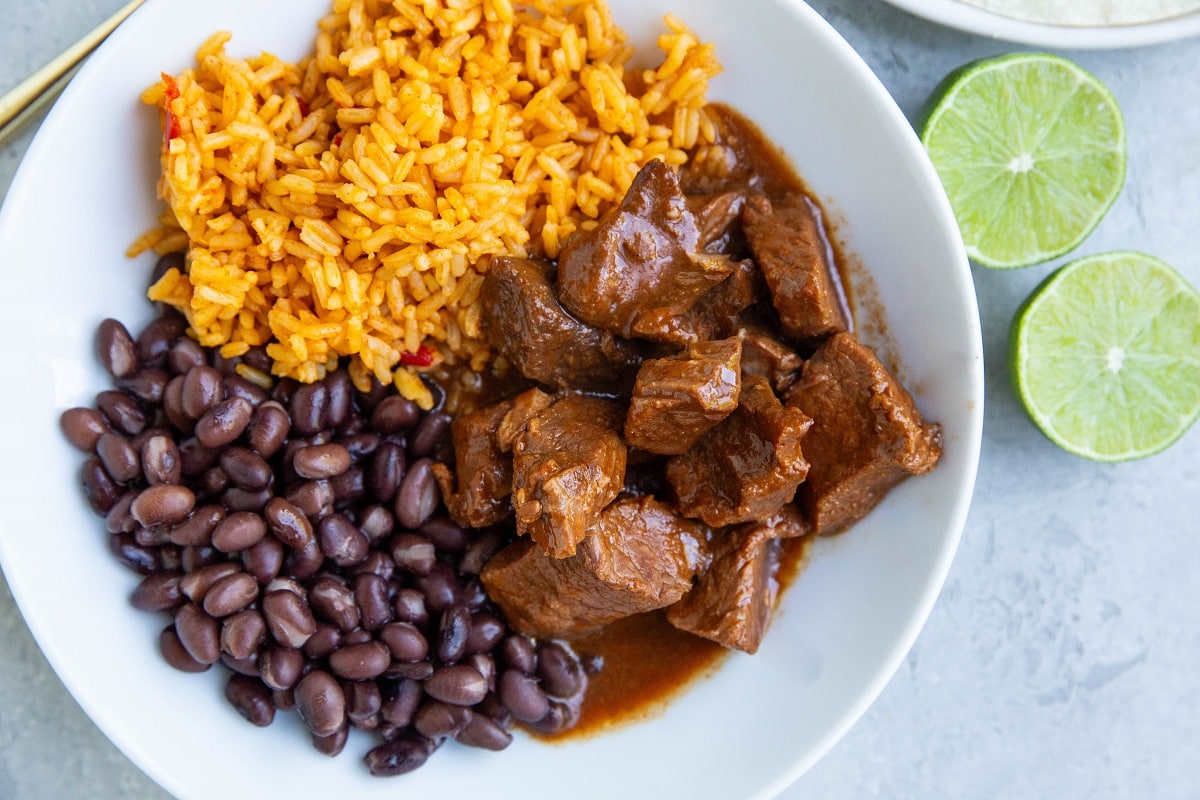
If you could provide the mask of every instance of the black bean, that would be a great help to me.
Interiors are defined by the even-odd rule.
[[[107,390],[99,393],[96,397],[97,407],[111,426],[118,431],[133,436],[141,432],[147,424],[147,416],[135,400],[125,393],[114,390]]]
[[[456,741],[464,745],[496,751],[505,749],[512,742],[513,736],[494,720],[482,714],[473,712],[467,724],[455,737]]]
[[[275,710],[270,689],[259,680],[248,676],[235,674],[226,683],[224,693],[226,698],[246,720],[259,727],[265,727],[273,722]]]
[[[462,663],[466,664],[474,668],[482,675],[488,686],[489,692],[494,692],[496,682],[497,672],[495,659],[490,653],[476,653],[466,657]]]
[[[368,539],[373,544],[384,539],[392,533],[395,527],[395,519],[391,512],[382,505],[371,505],[359,513],[358,526],[360,530]]]
[[[304,599],[290,591],[284,590],[268,591],[262,598],[260,607],[275,640],[286,647],[293,648],[300,648],[315,631],[316,623]]]
[[[436,509],[439,500],[438,491],[432,468],[432,461],[427,458],[421,458],[412,465],[405,475],[396,494],[394,510],[397,520],[406,528],[415,529],[428,520]]]
[[[93,452],[99,439],[103,434],[112,430],[111,426],[100,412],[94,409],[80,407],[67,409],[60,415],[60,427],[66,439],[76,448],[85,452]]]
[[[267,487],[271,482],[274,475],[273,469],[267,461],[250,449],[242,447],[230,447],[222,452],[219,458],[219,463],[221,467],[235,484],[244,489],[251,490],[259,490]]]
[[[211,667],[211,663],[203,663],[192,657],[182,643],[173,625],[169,625],[161,631],[159,638],[159,648],[166,662],[174,668],[184,672],[195,673],[205,672]]]
[[[186,574],[209,565],[220,562],[224,559],[224,554],[207,545],[189,545],[181,547],[181,567]]]
[[[542,719],[549,711],[550,705],[548,697],[539,687],[535,678],[519,670],[509,669],[501,673],[498,682],[497,690],[500,700],[516,719],[529,724]]]
[[[364,535],[341,513],[333,513],[321,519],[317,524],[316,535],[321,551],[326,558],[341,567],[352,566],[361,562],[369,552],[370,544]]]
[[[292,549],[301,549],[313,542],[313,532],[311,524],[304,513],[294,504],[283,498],[276,497],[269,501],[264,508],[263,514],[272,533],[280,542]]]
[[[340,474],[350,467],[352,462],[349,451],[340,444],[332,443],[323,445],[302,447],[293,456],[293,468],[300,477],[315,480],[326,479]]]
[[[182,477],[182,457],[174,438],[164,434],[156,434],[143,440],[140,450],[140,456],[143,476],[149,485],[179,483]]]
[[[360,432],[353,434],[340,436],[337,442],[346,448],[354,463],[360,463],[374,454],[381,445],[381,439],[377,434],[369,432]]]
[[[179,608],[175,615],[175,630],[183,646],[195,661],[207,664],[215,663],[220,657],[219,623],[196,603],[192,601]]]
[[[339,428],[346,422],[353,410],[352,404],[354,392],[353,384],[348,373],[345,369],[338,369],[328,374],[324,380],[327,391],[327,402],[325,411],[324,426],[328,428]]]
[[[355,577],[353,588],[356,602],[359,608],[362,627],[369,631],[377,630],[393,619],[393,612],[389,598],[387,581],[380,577],[372,574],[362,574]]]
[[[384,435],[394,434],[411,428],[421,418],[421,412],[418,406],[412,401],[397,395],[392,395],[383,400],[374,408],[370,418],[370,426],[372,430]]]
[[[402,775],[411,772],[424,764],[433,751],[432,744],[412,737],[404,737],[378,745],[366,754],[363,761],[372,775],[381,777]]]
[[[292,426],[295,432],[302,436],[310,436],[319,432],[325,427],[325,417],[328,400],[328,389],[322,382],[301,385],[292,396],[290,404]]]
[[[444,664],[449,664],[459,661],[465,653],[472,624],[470,612],[462,604],[454,604],[442,612],[437,632],[435,649],[438,660]]]
[[[237,374],[232,373],[223,375],[224,394],[225,398],[234,397],[240,397],[246,400],[255,408],[268,401],[269,395],[263,388]]]
[[[138,543],[132,534],[122,533],[110,535],[109,540],[109,548],[118,561],[132,571],[141,575],[149,575],[163,567],[159,557],[161,548],[144,546]]]
[[[499,645],[507,630],[505,623],[500,617],[485,609],[472,613],[470,630],[467,637],[465,652],[469,654],[489,653]]]
[[[296,710],[314,735],[323,737],[333,735],[345,722],[345,696],[339,684],[329,673],[317,668],[303,677],[295,687]]]
[[[433,674],[425,683],[424,687],[427,694],[436,699],[449,704],[463,706],[471,706],[481,701],[488,692],[487,680],[474,668],[464,663],[437,668]]]
[[[481,573],[488,560],[499,550],[504,541],[503,534],[495,528],[485,530],[474,537],[468,545],[458,565],[459,572],[468,575],[477,575]]]
[[[415,576],[414,581],[416,586],[425,596],[425,605],[430,611],[440,612],[460,601],[461,595],[457,577],[452,569],[447,565],[441,562],[435,562],[428,574]]]
[[[195,494],[185,486],[174,484],[161,484],[148,487],[140,492],[131,504],[131,513],[138,522],[144,526],[168,525],[180,522],[192,511],[195,503]]]
[[[465,728],[470,718],[470,709],[461,705],[450,704],[435,700],[428,700],[421,705],[414,714],[412,726],[421,734],[432,739],[437,739],[455,735]]]
[[[403,679],[396,685],[393,693],[385,699],[380,712],[382,717],[386,722],[401,728],[406,727],[411,723],[412,718],[424,695],[424,691],[420,682],[412,679]]]
[[[427,624],[429,617],[424,594],[419,590],[411,588],[404,588],[396,592],[393,603],[394,612],[397,619],[409,622],[419,627],[423,627]]]
[[[221,466],[213,466],[205,471],[194,484],[199,491],[207,497],[217,497],[232,485],[228,475]],[[225,504],[224,498],[220,498],[222,504]]]
[[[170,349],[172,342],[183,333],[186,327],[186,321],[176,313],[160,316],[151,321],[136,337],[137,357],[142,364],[153,366],[162,366]]]
[[[343,636],[340,630],[334,625],[323,622],[318,622],[315,632],[306,642],[302,649],[305,655],[314,660],[319,660],[325,658],[342,644]]]
[[[205,446],[194,436],[181,441],[178,446],[180,455],[180,465],[182,474],[187,477],[192,477],[200,475],[217,463],[221,451]]]
[[[287,552],[282,570],[284,574],[299,580],[310,577],[318,572],[324,564],[325,559],[315,538],[302,548]]]
[[[120,378],[131,374],[138,368],[137,351],[133,338],[123,324],[112,318],[102,321],[98,327],[96,337],[96,346],[101,364],[114,378]]]
[[[429,652],[429,646],[425,637],[417,627],[409,622],[396,621],[388,623],[380,628],[378,632],[379,639],[387,646],[396,661],[405,662],[413,662],[420,661],[426,658]]]
[[[395,442],[383,442],[374,453],[365,476],[365,485],[373,497],[380,502],[391,504],[405,474],[406,460],[405,452],[402,446]]]
[[[223,447],[233,442],[244,432],[253,412],[253,408],[247,400],[239,397],[233,397],[222,401],[209,408],[196,423],[195,434],[200,443],[207,447],[214,448]]]
[[[344,684],[343,689],[346,696],[346,711],[348,719],[359,728],[368,729],[373,729],[378,726],[379,716],[383,703],[382,696],[378,683],[374,680],[352,681]]]
[[[133,591],[130,601],[134,607],[144,611],[156,612],[171,611],[183,603],[184,599],[180,586],[180,573],[176,571],[164,571],[147,575]]]
[[[224,396],[222,375],[216,370],[208,366],[195,366],[187,372],[182,388],[181,401],[183,410],[190,418],[198,420]]]
[[[315,734],[311,734],[314,749],[323,754],[332,757],[339,755],[344,748],[348,740],[349,732],[349,728],[346,724],[341,727],[328,736],[318,736]]]
[[[215,582],[204,595],[203,606],[206,613],[216,618],[223,618],[246,608],[258,597],[259,585],[253,577],[243,572],[237,572]]]
[[[505,639],[500,650],[505,663],[509,668],[528,674],[534,673],[536,666],[536,652],[535,647],[528,637],[521,634],[513,634]]]
[[[393,561],[398,568],[417,575],[428,575],[437,561],[436,557],[437,553],[433,543],[419,534],[406,532],[401,532],[392,537],[389,542],[389,552]]]
[[[220,639],[222,651],[238,659],[248,658],[255,654],[261,645],[266,641],[267,633],[266,623],[259,611],[251,608],[240,611],[222,620]]]
[[[344,471],[328,480],[335,499],[335,508],[342,510],[354,508],[366,494],[363,469],[359,466],[353,465]]]
[[[538,648],[536,674],[541,682],[541,688],[549,695],[559,698],[574,698],[582,693],[586,685],[586,680],[582,668],[574,654],[559,642],[551,641],[543,641]]]
[[[434,666],[429,660],[414,662],[393,662],[385,674],[385,678],[396,679],[411,679],[421,681],[427,680],[433,674]]]
[[[288,690],[296,686],[303,676],[305,667],[305,656],[300,650],[278,645],[265,647],[259,657],[260,676],[266,686],[276,690]]]
[[[141,474],[141,465],[138,453],[130,441],[126,437],[116,433],[104,433],[96,443],[96,452],[109,476],[116,482],[123,484],[130,482]]]
[[[96,514],[106,516],[122,495],[122,490],[108,474],[99,458],[94,457],[86,461],[81,468],[81,479],[85,496],[90,506]]]
[[[212,543],[214,547],[223,552],[229,553],[244,550],[258,543],[266,535],[267,527],[263,517],[250,511],[237,511],[228,515],[216,525],[212,532]]]
[[[315,617],[338,627],[344,633],[348,633],[359,626],[360,616],[353,591],[346,585],[330,577],[317,578],[309,590],[309,603]]]
[[[286,440],[290,429],[290,419],[284,407],[274,400],[263,403],[257,407],[248,425],[247,438],[250,447],[262,457],[269,458],[275,454]]]
[[[307,516],[311,518],[318,518],[332,512],[334,497],[332,489],[328,481],[318,480],[316,481],[304,481],[290,486],[285,493],[285,498]]]
[[[180,588],[183,594],[190,600],[197,603],[202,603],[206,594],[216,582],[238,572],[237,564],[227,561],[220,561],[196,568],[183,575],[180,580]]]
[[[437,445],[444,437],[450,425],[450,416],[444,412],[434,411],[426,414],[408,436],[408,454],[418,459],[432,455]]]
[[[162,401],[162,410],[165,417],[174,428],[187,434],[192,432],[196,422],[184,412],[182,401],[183,386],[187,377],[183,375],[177,375],[168,382],[164,389]]]
[[[277,689],[272,689],[272,700],[278,710],[283,711],[289,711],[295,709],[294,691],[290,689],[281,690]]]
[[[464,550],[470,541],[465,530],[457,523],[447,517],[435,517],[428,520],[420,526],[419,532],[433,543],[439,551],[448,552],[459,552]]]
[[[118,498],[105,515],[105,528],[110,533],[131,533],[140,527],[132,515],[131,510],[132,501],[137,495],[137,491],[127,491]]]
[[[115,380],[115,386],[125,392],[148,404],[156,405],[161,402],[170,377],[166,371],[148,366],[128,376]]]
[[[206,365],[207,359],[203,350],[194,340],[184,337],[179,337],[172,344],[167,356],[167,362],[170,369],[177,375],[184,375],[194,368]]]
[[[378,550],[371,550],[361,562],[348,570],[348,574],[355,575],[369,573],[377,575],[387,580],[393,576],[395,571],[395,565],[388,553]]]
[[[170,540],[175,544],[184,546],[211,545],[211,535],[214,528],[226,516],[222,506],[209,504],[195,508],[189,516],[172,527],[170,534]]]
[[[390,663],[391,653],[383,643],[376,641],[369,641],[359,644],[352,644],[335,650],[328,658],[330,669],[338,676],[351,681],[361,681],[376,678],[386,670]]]

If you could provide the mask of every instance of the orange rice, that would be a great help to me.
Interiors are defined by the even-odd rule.
[[[654,157],[679,166],[691,148],[714,140],[714,126],[703,110],[708,79],[721,71],[710,45],[701,43],[674,17],[666,17],[660,66],[643,70],[630,67],[632,51],[602,0],[545,0],[517,5],[505,0],[334,0],[331,13],[319,21],[314,54],[293,65],[269,54],[242,60],[226,53],[229,33],[219,33],[200,46],[196,67],[149,87],[142,99],[161,109],[165,135],[159,191],[169,206],[161,229],[145,236],[130,252],[187,250],[187,270],[167,272],[148,294],[183,311],[197,340],[231,358],[263,344],[278,375],[313,382],[344,359],[356,384],[364,389],[373,376],[427,407],[432,398],[416,372],[446,362],[484,369],[491,355],[481,336],[478,296],[489,253],[555,257],[561,244],[620,200],[639,168]],[[270,381],[243,366],[249,378]]]

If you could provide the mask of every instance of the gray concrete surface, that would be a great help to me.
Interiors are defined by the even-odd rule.
[[[1200,583],[1200,427],[1165,453],[1146,461],[1114,466],[1092,464],[1059,451],[1034,429],[1011,394],[1004,370],[1007,328],[1019,303],[1054,264],[1013,273],[975,270],[988,362],[986,428],[977,492],[956,561],[928,624],[901,669],[866,715],[823,760],[784,794],[783,798],[940,798],[975,799],[1195,798],[1200,795],[1193,752],[1200,737]],[[1133,50],[1069,53],[1111,87],[1125,111],[1129,135],[1129,174],[1124,194],[1080,253],[1135,247],[1157,254],[1200,285],[1200,39]],[[166,796],[104,738],[68,695],[38,650],[0,580],[0,800],[159,798]],[[967,60],[1021,48],[952,31],[909,16],[877,0],[811,0],[864,57],[911,118],[943,75]],[[0,91],[16,83],[118,7],[124,0],[0,0]],[[32,127],[0,148],[0,193],[6,189],[34,132]]]

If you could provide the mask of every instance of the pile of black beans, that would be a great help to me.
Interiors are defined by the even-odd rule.
[[[230,361],[188,339],[183,318],[172,313],[154,319],[135,339],[119,321],[105,319],[96,333],[99,356],[115,387],[97,394],[94,408],[71,408],[60,416],[65,438],[90,456],[82,467],[82,487],[93,510],[105,518],[112,553],[143,578],[130,599],[136,608],[172,616],[158,639],[164,660],[181,671],[202,672],[219,663],[229,670],[224,696],[253,725],[268,726],[278,710],[296,709],[311,733],[316,750],[333,756],[342,751],[353,727],[377,736],[363,761],[375,775],[397,775],[416,769],[446,739],[495,751],[508,746],[515,722],[549,734],[575,724],[587,679],[576,655],[562,642],[533,640],[509,630],[477,580],[484,563],[505,541],[499,530],[467,531],[445,516],[431,468],[445,444],[450,418],[438,409],[425,413],[392,390],[357,391],[343,369],[309,385],[287,379],[266,383],[270,361],[259,349]]]

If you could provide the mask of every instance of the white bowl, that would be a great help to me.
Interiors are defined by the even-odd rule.
[[[1133,24],[1111,25],[1056,25],[1025,21],[1002,15],[956,0],[886,0],[894,5],[920,17],[965,31],[993,38],[1043,47],[1077,49],[1113,49],[1155,44],[1200,35],[1200,12],[1189,13],[1169,18]]]
[[[874,277],[855,281],[886,308],[890,345],[925,415],[945,429],[945,458],[933,474],[907,482],[854,531],[816,546],[811,564],[788,592],[758,655],[730,657],[715,676],[698,682],[658,717],[603,735],[552,746],[521,736],[499,755],[446,745],[419,771],[398,779],[371,779],[359,759],[368,741],[354,737],[340,758],[315,755],[294,714],[281,715],[269,730],[250,727],[223,702],[217,670],[202,676],[176,673],[158,657],[156,641],[162,618],[132,610],[126,598],[137,581],[108,554],[102,524],[86,507],[77,484],[81,456],[62,440],[57,421],[64,408],[87,403],[106,382],[93,354],[93,330],[109,315],[136,329],[152,315],[142,293],[153,258],[126,260],[124,250],[155,218],[157,115],[139,103],[138,94],[164,70],[174,72],[190,65],[195,47],[215,29],[234,30],[231,52],[249,55],[265,48],[291,59],[303,55],[328,0],[212,0],[194,4],[156,0],[135,13],[86,65],[49,116],[16,176],[0,218],[0,288],[10,303],[0,328],[11,343],[10,387],[0,398],[4,514],[0,518],[0,560],[20,608],[52,666],[91,718],[144,771],[179,798],[480,797],[767,797],[778,792],[819,758],[867,708],[907,653],[933,604],[954,553],[969,505],[980,445],[983,393],[980,330],[969,269],[947,201],[909,124],[868,68],[824,21],[800,2],[768,0],[740,3],[735,14],[723,0],[613,0],[614,15],[640,47],[651,47],[665,12],[675,9],[702,37],[714,41],[727,70],[713,85],[713,94],[743,110],[786,150],[835,220],[846,248]]]

